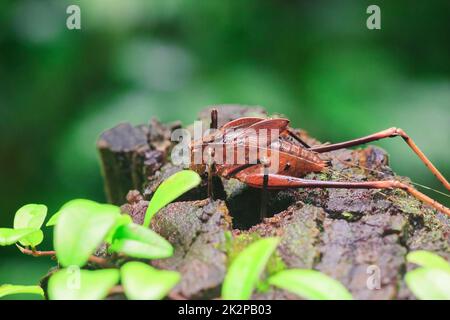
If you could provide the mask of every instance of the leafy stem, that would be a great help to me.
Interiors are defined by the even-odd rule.
[[[103,299],[110,295],[123,293],[128,299],[162,299],[167,296],[175,300],[187,299],[180,294],[170,292],[182,278],[178,272],[167,270],[159,270],[144,262],[138,261],[128,261],[119,267],[113,263],[118,258],[146,260],[169,258],[174,250],[171,243],[149,228],[134,223],[130,216],[122,213],[118,206],[100,203],[85,199],[74,199],[63,205],[60,210],[51,217],[45,226],[54,226],[54,250],[41,251],[36,248],[44,239],[44,234],[41,228],[47,214],[47,206],[38,204],[28,204],[18,210],[14,218],[14,228],[0,228],[0,246],[16,245],[22,254],[37,257],[47,256],[58,261],[58,269],[49,276],[46,296],[40,286],[27,286],[7,284],[0,286],[0,296],[22,293],[35,294],[54,300],[92,300]],[[146,216],[147,225],[160,209],[200,183],[200,176],[192,171],[184,170],[173,175],[159,186],[149,205],[151,209]],[[96,256],[95,253],[102,243],[107,244],[109,256],[105,258]],[[88,261],[101,267],[82,269]]]

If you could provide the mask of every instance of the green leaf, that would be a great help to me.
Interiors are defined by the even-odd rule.
[[[280,240],[279,238],[263,238],[251,244],[241,252],[239,254],[232,262],[225,277],[222,288],[222,298],[228,300],[238,299],[241,300],[246,300],[250,298],[255,287],[270,257],[275,250]]]
[[[47,214],[47,208],[45,205],[35,204],[28,204],[21,207],[16,213],[14,219],[14,229],[29,228],[40,229],[44,221]]]
[[[17,285],[5,284],[0,286],[0,298],[1,298],[8,295],[21,294],[35,294],[44,297],[44,293],[41,287],[39,286],[31,286]]]
[[[25,237],[28,236],[33,233],[37,231],[36,230],[31,228],[18,229],[6,228],[0,228],[0,246],[4,246],[11,245],[15,243]]]
[[[46,227],[48,227],[56,225],[58,219],[62,211],[59,211],[57,212],[52,216],[51,217],[46,224]]]
[[[28,204],[21,207],[16,213],[14,219],[14,229],[20,229],[29,228],[37,230],[28,236],[23,238],[19,241],[22,245],[35,247],[43,241],[43,233],[40,229],[44,221],[47,214],[47,208],[45,205],[37,204]]]
[[[201,180],[200,176],[196,172],[189,170],[183,170],[174,174],[164,181],[163,181],[154,194],[150,202],[145,214],[144,226],[148,227],[153,216],[161,209],[171,202],[176,199],[184,193],[195,187],[200,184]]]
[[[119,282],[120,272],[116,269],[105,269],[93,271],[70,267],[56,272],[50,277],[48,285],[48,292],[50,300],[99,300],[105,298],[108,294],[110,289]]]
[[[129,262],[121,267],[121,281],[127,298],[134,300],[158,300],[164,298],[170,291],[180,280],[180,276],[178,272],[163,270],[158,270],[142,262]]]
[[[413,292],[416,297],[422,300],[450,300],[450,272],[447,270],[436,268],[418,268],[408,272],[405,276],[405,281],[410,290]]]
[[[119,227],[130,224],[134,221],[132,219],[129,215],[125,214],[121,214],[119,218],[117,219],[115,224],[106,237],[105,240],[108,244],[111,244],[112,243],[116,233],[119,228]]]
[[[291,292],[307,299],[316,300],[351,300],[352,296],[344,286],[338,281],[316,270],[302,269],[291,269],[282,271],[272,276],[268,280],[269,284]]]
[[[115,224],[120,215],[120,209],[116,206],[101,204],[89,200],[79,199],[71,201],[62,208],[55,228],[54,241],[54,246],[57,253],[58,261],[64,266],[71,266],[73,265],[82,266],[87,262],[89,257],[102,242],[108,233]]]
[[[127,225],[123,225],[118,228],[115,233],[113,243],[110,247],[110,250],[114,252],[119,252],[135,258],[150,259],[158,259],[170,257],[173,253],[173,248],[171,244],[157,233],[145,227],[132,223]]]
[[[62,206],[59,211],[54,214],[49,220],[46,225],[48,227],[56,225],[59,217],[63,212],[70,211],[70,212],[75,211],[90,211],[91,206],[95,206],[99,205],[104,207],[106,209],[111,209],[111,211],[116,211],[120,215],[120,208],[116,206],[109,204],[101,204],[91,200],[85,199],[76,199],[69,201]]]
[[[18,241],[22,244],[22,245],[27,246],[35,247],[41,243],[42,243],[43,239],[44,239],[44,235],[42,231],[43,230],[35,230],[34,232],[29,235],[25,237]],[[22,230],[20,229],[15,229],[18,230]]]
[[[450,264],[443,258],[438,255],[428,251],[423,250],[414,251],[409,253],[406,258],[408,262],[416,264],[423,267],[432,268],[436,268],[446,270],[450,270]]]

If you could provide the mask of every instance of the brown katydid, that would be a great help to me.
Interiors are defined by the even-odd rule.
[[[198,163],[191,162],[191,169],[200,172],[208,171],[208,194],[212,198],[212,175],[218,175],[227,178],[235,178],[252,187],[263,189],[262,208],[264,217],[267,198],[266,189],[302,188],[335,188],[358,189],[402,189],[421,201],[450,216],[450,209],[407,184],[396,180],[381,180],[357,182],[310,180],[302,178],[310,172],[323,172],[330,163],[321,157],[322,153],[364,144],[382,139],[400,136],[443,185],[449,191],[450,185],[446,179],[424,154],[407,134],[401,129],[394,127],[363,137],[339,143],[310,146],[306,143],[290,128],[288,119],[280,118],[243,117],[229,122],[191,145],[191,160],[198,151],[202,155],[206,153],[206,159]],[[215,161],[215,153],[223,148],[221,157],[232,152],[232,160],[224,163]],[[211,129],[217,129],[217,110],[213,109],[211,113]],[[244,148],[244,161],[235,161],[238,148]],[[277,163],[272,163],[269,159],[271,155],[276,155]],[[277,132],[275,138],[267,134],[272,130]],[[255,154],[253,161],[250,160],[252,149]],[[260,137],[264,137],[263,144],[259,143]],[[273,169],[268,171],[269,166]]]

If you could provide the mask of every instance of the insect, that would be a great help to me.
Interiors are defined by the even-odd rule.
[[[307,174],[313,172],[322,172],[330,165],[321,155],[326,152],[360,145],[386,138],[401,137],[442,184],[450,191],[450,184],[446,179],[417,146],[411,138],[401,129],[393,127],[367,136],[339,143],[310,146],[301,139],[289,126],[289,120],[281,118],[270,118],[244,117],[229,122],[191,145],[191,158],[194,159],[195,153],[207,154],[200,163],[191,162],[191,169],[200,172],[208,171],[208,194],[212,198],[212,176],[217,175],[227,178],[235,178],[252,187],[263,189],[262,204],[261,209],[265,210],[267,199],[266,189],[305,188],[336,188],[359,189],[402,189],[421,201],[450,216],[450,209],[405,183],[395,180],[383,180],[356,182],[309,180],[303,178]],[[217,129],[217,109],[212,109],[211,114],[211,122],[210,129]],[[222,151],[221,157],[225,158],[232,153],[228,162],[218,161],[216,155],[218,149]],[[241,162],[237,161],[238,149],[243,150]],[[273,131],[279,133],[274,137],[267,133]],[[271,162],[270,158],[276,158],[276,163]],[[260,215],[266,216],[264,211]]]

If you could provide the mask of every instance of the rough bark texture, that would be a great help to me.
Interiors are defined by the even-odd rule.
[[[141,189],[148,176],[153,175],[160,167],[165,160],[169,151],[171,145],[170,140],[170,134],[173,129],[180,127],[180,123],[176,123],[165,126],[161,124],[153,118],[148,125],[143,125],[135,127],[128,123],[123,123],[102,133],[97,143],[97,147],[99,151],[102,165],[102,172],[105,183],[105,191],[109,202],[118,205],[123,204],[128,191],[132,189]]]
[[[259,222],[260,190],[252,189],[233,179],[227,181],[216,178],[215,185],[218,200],[211,202],[206,199],[206,179],[202,184],[162,210],[155,216],[151,227],[170,241],[175,246],[175,254],[172,258],[151,262],[157,267],[176,270],[182,273],[182,281],[174,290],[174,294],[187,298],[214,298],[220,296],[220,288],[230,259],[254,238],[275,235],[283,238],[276,254],[287,268],[311,268],[321,271],[342,282],[350,291],[356,299],[412,299],[412,295],[403,282],[403,274],[414,266],[406,263],[405,256],[410,250],[426,249],[450,259],[449,238],[450,230],[448,218],[424,205],[404,192],[396,190],[296,189],[270,192],[268,210],[272,217]],[[102,134],[98,144],[101,156],[107,194],[112,203],[123,203],[128,190],[135,189],[128,194],[128,203],[122,206],[123,212],[129,213],[137,223],[142,223],[148,201],[160,183],[181,168],[173,165],[167,158],[167,153],[170,148],[169,133],[173,127],[158,125],[166,134],[151,135],[148,127],[133,128],[130,124],[123,124]],[[405,178],[396,176],[389,167],[387,155],[382,149],[370,146],[359,150],[340,150],[323,155],[332,162],[332,170],[326,173],[311,174],[306,178],[317,179],[363,181],[367,180],[395,178],[407,182]],[[267,116],[262,107],[219,106],[219,125],[242,116]],[[296,296],[280,290],[271,290],[265,293],[255,293],[254,299],[296,299]],[[373,272],[380,271],[381,288],[369,290],[367,284]],[[297,131],[310,145],[319,143],[301,130]],[[205,110],[198,117],[205,122],[205,128],[209,123],[209,111]],[[161,152],[163,156],[150,156],[154,151]]]

